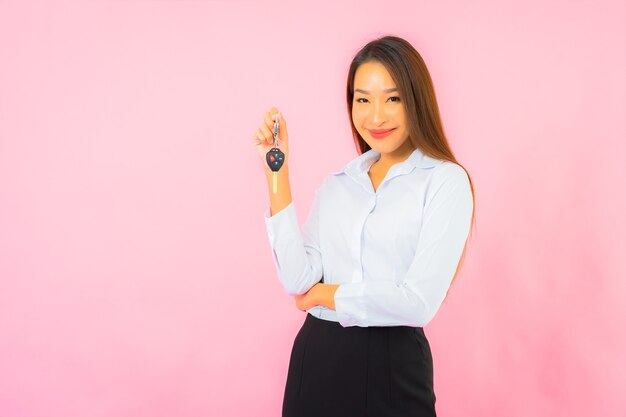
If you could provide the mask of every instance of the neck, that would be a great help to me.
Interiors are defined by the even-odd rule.
[[[374,163],[380,167],[390,167],[397,163],[402,162],[408,158],[412,153],[414,149],[412,148],[410,143],[407,142],[405,145],[392,152],[386,153],[381,153],[379,160]]]

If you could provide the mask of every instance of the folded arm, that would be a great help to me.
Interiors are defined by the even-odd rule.
[[[340,323],[344,326],[390,326],[405,325],[422,327],[432,319],[443,301],[454,276],[468,236],[473,208],[471,189],[467,175],[461,167],[457,165],[458,169],[454,169],[427,198],[424,209],[422,227],[415,255],[405,275],[400,283],[387,280],[378,280],[341,284],[334,294],[335,307]]]

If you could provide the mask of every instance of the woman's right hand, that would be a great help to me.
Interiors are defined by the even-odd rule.
[[[262,160],[262,163],[266,172],[270,173],[272,172],[266,161],[266,155],[269,150],[274,147],[274,142],[273,131],[275,118],[278,117],[279,126],[278,139],[278,147],[285,155],[283,166],[287,164],[288,160],[288,135],[286,122],[276,107],[272,107],[269,111],[264,114],[263,121],[256,132],[255,139],[255,146]]]

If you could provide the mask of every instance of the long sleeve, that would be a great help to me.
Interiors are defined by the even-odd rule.
[[[321,187],[316,190],[314,200],[309,215],[300,231],[293,201],[283,209],[271,216],[269,207],[265,213],[265,222],[274,263],[280,280],[287,294],[291,295],[302,294],[306,292],[323,277],[322,259],[319,238],[319,213],[321,198]]]
[[[374,280],[341,284],[336,290],[334,298],[338,320],[342,326],[390,326],[403,325],[423,327],[432,319],[443,301],[457,268],[469,231],[473,206],[472,195],[468,176],[460,166],[455,165],[455,169],[445,173],[446,175],[426,196],[421,230],[415,254],[405,275],[400,282],[385,280]]]

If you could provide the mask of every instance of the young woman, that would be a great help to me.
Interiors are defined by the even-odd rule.
[[[279,278],[287,293],[295,297],[297,307],[308,313],[292,347],[283,403],[282,417],[436,416],[432,355],[423,327],[434,317],[458,271],[473,219],[474,195],[470,177],[453,155],[443,131],[431,78],[419,53],[405,40],[390,35],[368,43],[354,57],[348,73],[347,101],[353,135],[360,155],[347,163],[343,169],[328,175],[317,190],[311,211],[300,231],[289,183],[287,123],[276,107],[267,112],[255,138],[255,143],[265,165],[271,205],[264,215],[273,258]],[[279,147],[285,154],[285,160],[278,173],[278,193],[272,191],[273,173],[265,163],[265,155],[273,145],[272,129],[276,116],[279,121]]]

